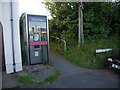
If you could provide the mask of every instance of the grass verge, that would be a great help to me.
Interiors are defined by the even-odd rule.
[[[27,86],[32,85],[36,85],[37,83],[33,81],[33,77],[29,75],[30,76],[16,76],[17,81],[20,82],[21,86]]]
[[[60,47],[58,42],[50,42],[49,44],[51,49],[56,52],[59,52],[60,51]]]
[[[62,53],[65,58],[66,58],[72,63],[81,67],[95,69],[101,69],[106,68],[108,64],[107,63],[107,58],[115,55],[119,54],[120,50],[120,43],[119,36],[115,35],[114,36],[106,39],[92,40],[86,40],[84,41],[84,45],[81,47],[76,46],[66,47],[68,48],[67,51],[64,52],[64,50]],[[96,49],[106,49],[108,48],[112,48],[112,52],[101,53],[97,54],[95,53]],[[51,50],[57,50],[52,48],[58,48],[57,47],[59,46],[57,44],[56,47],[55,46],[56,43],[53,43],[52,41],[52,45],[54,45],[54,47],[53,46],[49,46],[53,49]]]
[[[55,80],[60,76],[60,71],[58,69],[54,68],[53,71],[54,71],[53,75],[50,76],[46,78],[42,81],[38,82],[33,81],[33,80],[35,77],[28,75],[30,76],[16,76],[17,81],[21,83],[22,84],[18,87],[28,86],[35,85],[40,85],[47,84],[51,83]]]
[[[60,76],[60,71],[59,70],[54,68],[54,74],[44,79],[42,82],[38,82],[38,84],[47,84],[48,82],[48,84],[53,82],[55,80]]]

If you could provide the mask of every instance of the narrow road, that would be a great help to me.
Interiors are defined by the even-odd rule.
[[[63,57],[60,55],[51,51],[50,55],[53,65],[54,66],[60,70],[61,74],[61,76],[53,83],[49,85],[45,86],[36,86],[36,88],[44,87],[51,88],[118,88],[118,74],[110,71],[108,70],[99,70],[87,69],[76,66],[72,64]]]

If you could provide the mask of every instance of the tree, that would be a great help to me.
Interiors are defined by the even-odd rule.
[[[83,12],[84,20],[84,33],[85,39],[91,39],[108,38],[111,34],[111,32],[115,32],[113,33],[120,32],[120,26],[120,3],[118,2],[96,2],[88,3],[90,2],[85,2],[84,4],[83,2],[84,8]],[[48,8],[51,14],[52,18],[50,21],[50,31],[51,35],[55,35],[59,37],[64,38],[69,46],[77,44],[76,41],[77,41],[78,33],[78,7],[80,3],[78,2],[45,2],[46,8]]]

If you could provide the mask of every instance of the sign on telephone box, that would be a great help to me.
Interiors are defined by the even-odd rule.
[[[40,64],[49,63],[49,36],[48,25],[48,21],[47,16],[43,15],[28,14],[24,14],[22,18],[22,20],[23,26],[22,24],[23,29],[24,41],[25,51],[27,58],[27,64],[31,65]]]

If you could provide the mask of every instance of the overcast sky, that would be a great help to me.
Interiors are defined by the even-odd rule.
[[[47,14],[47,12],[44,4],[41,4],[43,3],[41,2],[45,0],[19,0],[19,15],[20,17],[22,13],[26,12],[30,13],[43,14]]]

